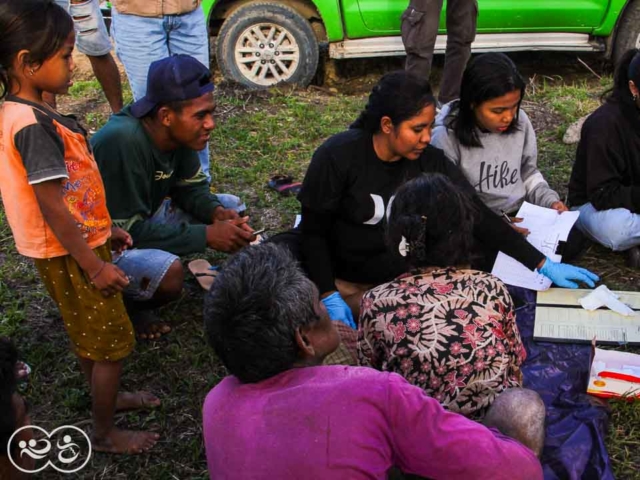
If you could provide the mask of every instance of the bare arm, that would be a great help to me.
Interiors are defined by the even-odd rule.
[[[89,278],[104,295],[108,296],[122,290],[128,283],[128,279],[121,270],[112,264],[104,262],[91,249],[84,239],[74,219],[65,206],[62,195],[62,191],[59,180],[52,180],[33,185],[37,200],[45,220],[63,246],[87,274]]]

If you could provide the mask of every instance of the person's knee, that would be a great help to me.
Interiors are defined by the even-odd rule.
[[[502,433],[518,441],[533,451],[538,457],[541,453],[544,445],[545,427],[544,429],[546,411],[545,406],[540,396],[532,390],[521,388],[511,388],[501,393],[495,400],[484,419],[483,423],[488,427],[495,427]]]
[[[592,208],[580,210],[581,216],[578,222],[578,226],[585,234],[604,246],[614,251],[624,251],[640,244],[640,215],[635,214],[625,209],[618,209],[598,211]]]
[[[603,245],[615,252],[623,251],[635,246],[632,238],[627,234],[626,223],[616,225],[611,228],[603,228],[601,234],[603,238]]]
[[[176,259],[171,265],[162,279],[154,296],[159,299],[161,298],[167,301],[172,301],[177,299],[181,295],[184,279],[184,271],[180,260]]]

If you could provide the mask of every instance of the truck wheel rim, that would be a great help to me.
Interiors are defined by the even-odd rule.
[[[245,29],[239,37],[235,49],[235,61],[242,75],[253,83],[262,86],[270,86],[289,79],[293,76],[300,62],[300,49],[293,35],[286,29],[279,25],[271,23],[260,23]]]

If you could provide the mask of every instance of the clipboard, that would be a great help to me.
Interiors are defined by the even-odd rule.
[[[546,291],[537,292],[537,297],[533,338],[537,341],[543,341],[565,343],[578,343],[591,344],[594,337],[599,345],[640,345],[640,315],[627,317],[605,308],[589,311],[582,308],[578,300],[592,291],[585,289],[571,289],[553,288]],[[640,292],[633,292],[615,291],[621,301],[628,305],[634,310],[640,312]]]

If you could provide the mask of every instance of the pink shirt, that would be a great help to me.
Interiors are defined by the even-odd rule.
[[[517,442],[466,418],[443,409],[438,403],[398,375],[361,367],[317,366],[289,370],[258,384],[242,384],[236,377],[227,377],[208,394],[203,409],[205,445],[210,476],[214,479],[384,479],[391,466],[398,466],[402,471],[436,479],[486,479],[533,480],[543,478],[540,463],[531,451]]]

